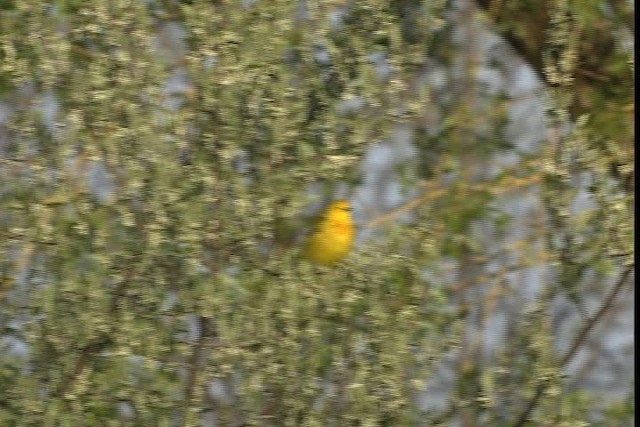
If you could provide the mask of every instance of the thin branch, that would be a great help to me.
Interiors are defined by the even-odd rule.
[[[611,308],[633,270],[634,266],[633,264],[625,269],[618,281],[611,290],[597,312],[587,322],[576,338],[570,350],[566,353],[561,362],[562,367],[566,366],[572,359],[584,343],[586,338],[593,328]]]
[[[189,408],[194,393],[194,389],[197,382],[198,373],[202,364],[204,346],[207,338],[210,336],[211,330],[210,320],[202,316],[198,316],[199,328],[199,333],[197,338],[193,345],[191,354],[188,363],[188,373],[185,388],[185,410]]]
[[[634,268],[633,263],[625,269],[616,283],[610,291],[598,310],[585,324],[575,339],[571,347],[563,357],[560,364],[561,368],[566,366],[583,346],[588,335],[609,310],[613,307],[615,301],[626,283]],[[537,405],[542,395],[548,386],[548,382],[544,382],[539,384],[534,395],[531,399],[513,427],[522,427],[529,419],[531,413]]]
[[[54,392],[52,396],[63,398],[67,392],[71,389],[77,379],[85,368],[91,356],[99,352],[112,342],[109,337],[104,336],[91,342],[84,346],[80,351],[80,355],[73,369],[63,382],[62,381]]]
[[[73,369],[66,377],[55,391],[53,396],[62,397],[72,388],[77,379],[90,361],[91,356],[96,354],[103,350],[113,342],[109,335],[103,334],[103,335],[88,343],[81,348],[79,356]],[[134,276],[135,272],[131,269],[127,269],[125,278],[117,286],[111,299],[109,310],[115,318],[116,317],[120,301],[124,295],[126,286]]]
[[[424,184],[425,189],[424,194],[385,214],[371,220],[364,225],[364,228],[375,227],[392,220],[407,212],[412,210],[427,202],[441,198],[455,190],[451,188],[436,188],[436,183],[431,181]],[[491,182],[477,185],[471,185],[467,191],[474,192],[487,191],[494,195],[498,195],[506,193],[539,183],[542,178],[542,174],[538,173],[529,176],[520,178],[513,176],[506,178],[500,183]],[[523,169],[526,165],[520,165]]]

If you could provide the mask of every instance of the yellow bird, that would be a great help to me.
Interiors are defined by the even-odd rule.
[[[315,264],[328,266],[336,263],[346,257],[352,248],[355,231],[351,213],[351,207],[348,200],[341,199],[331,203],[322,215],[313,232],[307,241],[304,253],[306,259]]]

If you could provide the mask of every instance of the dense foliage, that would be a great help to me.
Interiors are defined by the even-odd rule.
[[[549,13],[521,27],[521,16],[534,1],[479,2],[486,15],[466,6],[474,23],[487,16],[509,37],[536,41],[520,50],[543,77],[550,133],[537,152],[518,153],[516,164],[495,174],[486,173],[497,155],[514,151],[505,133],[510,99],[502,94],[486,94],[476,86],[472,58],[459,67],[465,44],[453,36],[468,22],[458,6],[442,1],[156,1],[0,0],[0,96],[10,107],[0,123],[0,425],[205,425],[215,418],[219,425],[327,426],[334,425],[389,426],[450,424],[458,419],[465,425],[577,425],[603,417],[605,425],[631,423],[634,407],[624,400],[593,414],[595,396],[566,386],[563,371],[596,325],[629,286],[633,272],[633,124],[621,112],[633,111],[633,53],[611,41],[601,79],[575,77],[595,74],[598,63],[577,60],[599,52],[598,31],[623,31],[629,8],[601,14],[606,1],[548,1]],[[336,268],[313,267],[300,258],[299,245],[282,242],[281,228],[309,229],[303,213],[310,205],[363,184],[361,161],[368,151],[391,138],[400,125],[412,128],[414,156],[381,181],[399,178],[399,190],[408,204],[393,212],[376,211],[361,228],[375,231]],[[525,282],[506,273],[542,266],[541,293],[523,312],[512,313],[509,332],[493,360],[483,360],[472,328]],[[604,295],[602,305],[587,312],[569,344],[555,345],[551,306],[563,295],[583,311],[582,295],[594,287]],[[516,193],[532,188],[539,214],[514,248],[499,246],[514,218],[503,208]],[[456,383],[444,409],[429,409],[420,403],[442,361],[455,358]],[[459,73],[446,93],[436,91],[424,76],[436,63]],[[495,247],[487,247],[478,224],[488,230]],[[513,13],[492,8],[492,3],[510,4]],[[510,253],[496,274],[494,261]],[[590,202],[576,209],[576,200],[585,195]]]

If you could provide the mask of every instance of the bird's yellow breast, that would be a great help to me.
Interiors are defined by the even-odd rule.
[[[355,229],[352,219],[350,205],[348,201],[344,200],[339,200],[330,205],[322,216],[315,230],[310,237],[307,242],[305,250],[305,257],[310,261],[316,264],[325,265],[331,265],[343,259],[350,251],[353,244]]]

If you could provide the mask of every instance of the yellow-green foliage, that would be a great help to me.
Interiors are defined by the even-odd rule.
[[[445,30],[445,1],[306,1],[277,0],[239,1],[158,1],[0,0],[0,93],[14,108],[0,136],[0,320],[3,330],[0,351],[0,425],[125,425],[148,426],[196,425],[213,412],[221,425],[326,426],[411,426],[434,415],[420,412],[417,398],[444,356],[460,349],[465,317],[451,306],[453,292],[427,277],[424,269],[454,258],[463,265],[485,254],[470,231],[476,219],[497,220],[489,207],[503,176],[479,189],[469,171],[469,158],[502,149],[501,141],[477,142],[470,128],[477,123],[471,101],[445,110],[440,144],[417,138],[418,151],[439,159],[434,166],[421,158],[415,162],[425,169],[407,173],[427,177],[452,171],[458,179],[435,204],[425,203],[414,210],[411,224],[390,226],[382,239],[371,239],[335,268],[314,267],[299,259],[299,248],[282,248],[274,237],[280,221],[292,220],[313,200],[308,190],[318,185],[328,197],[339,183],[358,184],[362,154],[389,135],[397,123],[418,123],[430,101],[429,89],[417,79],[431,50],[448,45],[436,37]],[[585,264],[612,274],[633,260],[630,195],[622,193],[606,175],[615,141],[602,141],[585,116],[562,145],[547,144],[539,161],[550,223],[545,256],[558,266],[566,288],[550,280],[545,299],[514,326],[521,348],[508,347],[496,366],[483,372],[465,369],[444,422],[470,409],[476,417],[509,424],[521,411],[500,412],[498,399],[523,409],[543,383],[542,407],[547,408],[562,388],[560,359],[553,351],[547,307],[554,292],[577,290]],[[559,85],[550,97],[550,113],[565,120],[576,44],[559,18],[565,3],[559,2],[552,45],[564,59],[559,66],[551,57],[544,72]],[[593,171],[597,207],[579,219],[566,214],[573,195],[566,173]],[[166,81],[181,71],[189,84],[172,106]],[[567,417],[580,423],[585,399],[568,397]],[[381,77],[369,55],[383,52],[391,73]],[[48,122],[42,106],[48,95],[58,102],[54,123]],[[571,247],[559,245],[549,236],[566,235],[577,237]],[[161,36],[171,25],[184,29],[185,38]],[[499,114],[481,124],[492,129],[504,125],[504,116]],[[101,174],[104,190],[91,185],[92,174]]]
[[[297,249],[282,253],[271,249],[276,209],[294,215],[309,199],[303,187],[318,181],[330,186],[341,178],[354,179],[362,152],[386,134],[397,116],[412,65],[404,62],[422,57],[441,6],[425,2],[408,36],[398,23],[401,11],[381,1],[356,4],[350,20],[335,30],[326,14],[340,7],[336,2],[309,2],[306,21],[293,19],[299,6],[289,1],[258,2],[251,6],[200,1],[164,6],[139,2],[58,2],[52,5],[29,1],[8,4],[2,15],[3,76],[15,89],[34,84],[38,93],[51,92],[59,103],[54,130],[46,126],[40,115],[24,108],[11,117],[10,160],[3,164],[3,275],[13,283],[4,316],[26,318],[16,334],[28,345],[26,360],[7,360],[1,412],[4,426],[20,420],[21,425],[100,425],[119,418],[119,404],[132,405],[134,425],[166,425],[175,417],[196,425],[202,411],[215,408],[223,425],[271,419],[275,425],[325,424],[328,417],[359,419],[366,425],[407,423],[416,417],[413,399],[432,368],[426,358],[443,352],[442,336],[451,315],[443,315],[416,267],[418,259],[401,257],[374,263],[370,257],[334,270],[312,270],[297,257]],[[177,61],[164,56],[157,29],[173,20],[186,30],[186,54]],[[176,68],[185,66],[191,86],[178,109],[167,108],[164,84]],[[394,80],[385,85],[366,56],[382,47],[387,52]],[[103,166],[114,190],[101,199],[87,183],[88,170]],[[226,406],[203,395],[216,377],[225,383],[234,402]],[[339,104],[359,96],[366,101],[359,114],[340,114]],[[327,49],[331,63],[324,64],[313,58],[317,49]],[[12,372],[16,365],[30,373]]]

